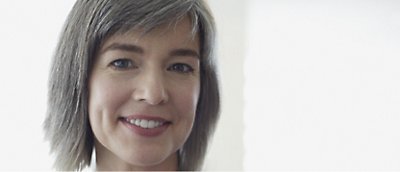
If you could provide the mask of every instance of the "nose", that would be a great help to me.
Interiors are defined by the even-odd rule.
[[[137,78],[134,82],[135,87],[135,91],[133,93],[133,98],[137,101],[144,102],[151,105],[157,105],[165,103],[168,101],[168,96],[166,88],[165,79],[163,78],[161,73],[155,72],[146,72],[137,77]]]

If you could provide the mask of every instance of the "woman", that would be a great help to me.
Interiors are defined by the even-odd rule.
[[[204,1],[196,0],[78,0],[68,17],[53,60],[50,77],[48,111],[44,126],[46,138],[50,141],[52,152],[56,154],[55,167],[60,170],[81,170],[90,164],[93,151],[95,151],[96,170],[200,170],[209,140],[219,115],[219,91],[213,52],[215,35],[213,19]]]

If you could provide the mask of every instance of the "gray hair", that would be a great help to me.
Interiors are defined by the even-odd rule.
[[[94,135],[91,129],[88,118],[88,80],[96,54],[104,41],[111,36],[117,33],[122,33],[139,28],[144,30],[144,34],[163,24],[171,24],[175,23],[187,14],[192,22],[192,35],[198,34],[200,38],[200,79],[201,89],[196,111],[195,122],[189,137],[178,153],[178,170],[197,170],[201,168],[210,138],[214,131],[219,115],[220,100],[214,53],[215,41],[215,28],[213,18],[204,0],[81,0],[77,0],[67,19],[53,58],[49,79],[48,104],[47,115],[44,122],[45,138],[50,141],[51,152],[55,153],[55,168],[61,170],[81,170],[90,164],[94,145]]]

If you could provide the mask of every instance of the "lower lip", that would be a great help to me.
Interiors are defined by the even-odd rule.
[[[139,127],[135,125],[133,125],[128,122],[124,120],[120,120],[121,123],[122,121],[122,124],[135,133],[141,136],[148,137],[155,137],[160,135],[166,131],[170,124],[169,123],[165,123],[162,125],[158,127],[154,128],[147,128],[147,129]]]

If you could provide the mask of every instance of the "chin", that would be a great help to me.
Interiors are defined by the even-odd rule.
[[[170,153],[172,154],[164,153],[160,152],[162,151],[157,151],[154,150],[150,151],[145,151],[140,153],[136,152],[137,153],[132,153],[125,161],[134,166],[143,167],[145,168],[148,167],[151,169],[151,167],[155,167],[162,164],[174,159],[174,158],[178,156],[173,156],[177,154],[175,153]]]

